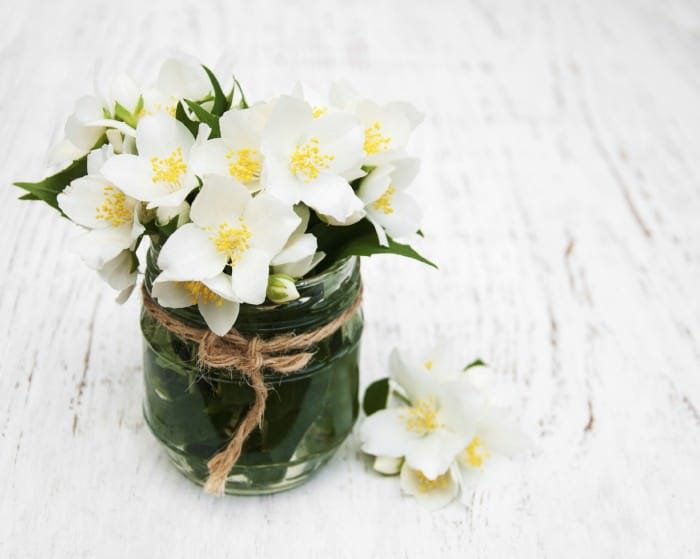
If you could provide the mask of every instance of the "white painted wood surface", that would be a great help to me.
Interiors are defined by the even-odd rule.
[[[213,2],[176,0],[103,2],[25,0],[0,4],[0,255],[0,476],[0,558],[223,557],[568,557],[697,557],[700,553],[700,15],[700,4],[692,0],[362,1]],[[536,452],[508,485],[476,492],[468,509],[456,505],[432,515],[401,495],[396,481],[374,475],[352,439],[314,481],[287,494],[258,498],[210,498],[172,469],[142,421],[138,301],[116,307],[112,293],[70,252],[69,241],[78,231],[41,204],[19,202],[11,180],[40,178],[44,155],[77,96],[90,91],[95,61],[145,71],[150,53],[176,45],[212,64],[226,54],[253,100],[288,90],[297,77],[321,90],[333,78],[346,78],[377,99],[409,98],[429,115],[415,137],[414,150],[425,159],[420,181],[429,251],[442,264],[439,273],[409,261],[381,257],[365,262],[367,324],[363,349],[363,384],[382,375],[392,345],[417,345],[446,333],[465,356],[480,354],[517,385],[524,409],[523,424],[536,441]]]

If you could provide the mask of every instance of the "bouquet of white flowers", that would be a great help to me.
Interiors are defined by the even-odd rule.
[[[419,232],[419,207],[406,191],[418,172],[419,161],[405,152],[410,134],[423,117],[410,105],[399,101],[382,105],[358,96],[345,84],[333,84],[327,104],[310,105],[299,86],[291,94],[249,105],[236,79],[225,89],[209,69],[190,57],[181,56],[164,61],[153,84],[142,88],[128,76],[119,76],[111,85],[109,93],[81,97],[65,126],[65,138],[50,152],[51,163],[64,165],[60,171],[36,183],[14,183],[28,192],[21,199],[45,201],[88,231],[77,240],[77,251],[125,300],[133,289],[139,269],[139,247],[146,236],[159,250],[157,262],[160,273],[153,283],[151,294],[161,306],[172,308],[196,306],[210,329],[221,336],[235,324],[241,303],[286,302],[296,298],[295,281],[346,256],[393,252],[429,263],[405,242]]]

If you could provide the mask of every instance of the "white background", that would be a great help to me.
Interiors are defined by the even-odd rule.
[[[153,1],[77,2],[35,0],[0,4],[0,432],[0,556],[4,558],[314,557],[697,557],[700,552],[700,119],[700,4],[691,0],[390,1],[264,2]],[[534,453],[506,484],[475,492],[468,508],[455,505],[432,515],[401,495],[396,481],[375,476],[352,438],[314,481],[289,493],[259,498],[210,498],[172,469],[141,419],[141,354],[137,298],[123,307],[69,249],[78,230],[42,204],[20,202],[10,181],[40,179],[45,155],[77,97],[91,91],[95,63],[140,75],[163,47],[181,47],[213,65],[225,54],[253,101],[287,91],[298,78],[322,91],[332,79],[345,78],[377,100],[409,99],[428,115],[412,146],[425,162],[416,189],[425,211],[426,250],[440,263],[440,272],[399,258],[379,257],[364,262],[366,326],[362,360],[363,385],[385,374],[390,347],[426,345],[440,335],[450,336],[459,355],[483,357],[516,386],[524,425],[535,441]]]

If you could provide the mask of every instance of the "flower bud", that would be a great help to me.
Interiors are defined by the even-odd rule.
[[[385,475],[395,475],[399,473],[403,462],[403,458],[398,458],[383,456],[376,456],[373,465],[374,470]]]
[[[290,276],[285,274],[273,274],[269,276],[267,290],[266,294],[269,300],[275,303],[285,303],[299,298],[299,294],[296,288],[294,279]]]

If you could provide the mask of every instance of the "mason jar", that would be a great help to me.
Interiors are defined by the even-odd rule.
[[[261,494],[277,492],[300,485],[329,460],[350,433],[358,415],[359,345],[364,323],[360,307],[336,332],[311,347],[314,356],[302,370],[285,376],[263,370],[268,393],[262,425],[250,434],[235,465],[228,474],[224,491],[229,494]],[[143,410],[146,423],[177,469],[196,484],[204,485],[208,475],[207,461],[228,443],[255,400],[255,392],[235,370],[202,368],[197,365],[197,344],[174,334],[148,312],[141,313],[141,328],[143,333],[145,394]],[[284,334],[313,331],[332,321],[352,305],[361,293],[360,258],[350,257],[338,261],[322,272],[297,282],[298,299],[281,304],[242,305],[234,327],[245,336],[266,339]],[[205,323],[194,306],[182,309],[162,308],[184,324],[206,329]],[[157,274],[157,248],[150,248],[144,287],[148,293]]]

